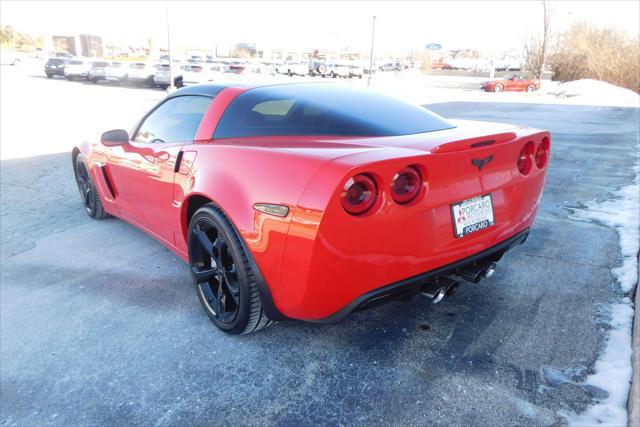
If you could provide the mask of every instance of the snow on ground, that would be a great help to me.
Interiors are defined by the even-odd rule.
[[[638,281],[638,255],[640,248],[640,164],[636,164],[635,169],[636,176],[633,183],[620,189],[610,201],[588,203],[586,209],[575,213],[573,217],[579,220],[594,220],[614,228],[618,233],[622,259],[621,266],[611,270],[615,280],[625,294],[621,302],[608,305],[603,307],[610,328],[607,332],[605,347],[595,363],[594,373],[586,378],[585,383],[607,391],[608,396],[580,414],[567,414],[569,424],[582,426],[605,425],[619,426],[627,424],[627,400],[629,395],[632,373],[632,326],[634,314],[634,305],[631,299],[635,287]]]
[[[638,94],[628,89],[616,86],[606,82],[590,79],[583,79],[560,84],[556,87],[548,90],[547,93],[561,98],[578,98],[583,101],[597,103],[621,105],[633,106],[637,107],[640,106],[640,98]]]

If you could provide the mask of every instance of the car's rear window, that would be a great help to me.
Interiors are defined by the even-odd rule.
[[[130,68],[135,69],[143,69],[145,68],[145,64],[143,63],[131,63],[130,66]]]
[[[293,84],[269,86],[251,89],[239,95],[232,101],[223,114],[215,130],[214,138],[221,138],[278,135],[326,135],[349,136],[394,136],[430,132],[455,127],[441,117],[419,106],[376,92],[354,88],[322,84]]]
[[[103,61],[97,61],[93,63],[92,66],[96,68],[103,68],[108,66],[108,63]]]
[[[72,65],[82,65],[83,63],[83,61],[79,60],[73,60],[69,61],[69,64]]]
[[[49,64],[58,65],[62,64],[66,62],[64,59],[54,58],[52,58],[48,60],[48,62]]]

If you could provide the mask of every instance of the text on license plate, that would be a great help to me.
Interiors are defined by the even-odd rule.
[[[454,223],[454,227],[455,237],[458,238],[494,225],[494,217],[491,194],[480,196],[457,203],[451,205],[452,218]]]

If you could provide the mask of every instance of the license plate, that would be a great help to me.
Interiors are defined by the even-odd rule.
[[[457,203],[451,205],[451,209],[454,225],[455,238],[459,238],[494,225],[494,217],[491,194],[480,196]]]

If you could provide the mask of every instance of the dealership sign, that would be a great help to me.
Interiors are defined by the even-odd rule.
[[[431,43],[426,45],[426,49],[429,50],[433,51],[437,51],[442,49],[442,45],[437,43]]]

